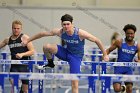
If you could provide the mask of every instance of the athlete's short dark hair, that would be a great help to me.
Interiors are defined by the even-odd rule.
[[[72,24],[73,20],[73,17],[71,15],[67,14],[66,14],[62,16],[61,19],[62,23],[64,21],[70,21]]]
[[[123,29],[125,33],[128,29],[130,29],[134,30],[135,33],[136,31],[137,30],[135,25],[131,24],[126,24],[128,25],[125,25]]]

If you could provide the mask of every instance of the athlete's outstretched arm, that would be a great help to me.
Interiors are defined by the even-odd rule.
[[[98,38],[89,33],[85,31],[80,29],[79,32],[80,38],[82,39],[86,39],[92,42],[95,42],[99,48],[102,52],[103,53],[103,57],[104,61],[109,61],[109,58],[102,43]]]
[[[109,53],[111,52],[117,48],[119,47],[120,41],[121,40],[117,40],[107,49],[106,50],[107,54],[111,54]]]
[[[37,39],[47,36],[51,36],[58,35],[60,31],[59,29],[54,29],[51,31],[43,31],[36,34],[32,36],[28,39],[23,41],[23,44],[28,45],[26,44]]]
[[[33,41],[40,38],[47,36],[53,36],[53,33],[48,31],[44,31],[40,32],[32,36],[28,39],[28,43],[31,41]]]

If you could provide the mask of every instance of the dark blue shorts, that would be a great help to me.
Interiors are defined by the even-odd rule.
[[[132,75],[133,73],[133,71],[131,67],[114,67],[114,74],[121,74]]]
[[[12,64],[10,70],[10,72],[29,72],[29,68],[28,65],[16,64]],[[22,84],[28,84],[29,82],[29,80],[21,80],[22,82]]]
[[[65,48],[59,45],[57,46],[58,48],[58,50],[56,54],[55,55],[55,56],[64,61],[67,61],[69,63],[70,67],[70,73],[80,73],[81,71],[80,67],[81,65],[82,58],[77,56],[78,55],[75,55],[70,52]]]
[[[118,74],[127,75],[132,75],[133,73],[133,71],[131,67],[114,67],[114,74]],[[134,85],[132,84],[134,83],[127,81],[123,82],[126,84],[124,85],[130,84]],[[113,84],[116,83],[120,83],[121,85],[121,82],[119,81],[114,81]]]

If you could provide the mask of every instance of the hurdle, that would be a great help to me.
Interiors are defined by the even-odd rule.
[[[86,62],[82,62],[82,65],[91,65],[97,69],[92,70],[92,73],[90,74],[96,74],[97,72],[98,76],[98,79],[93,80],[91,81],[99,80],[99,76],[101,74],[105,74],[106,72],[106,66],[135,66],[133,67],[138,66],[140,65],[135,63],[136,62],[128,63],[123,63],[123,62],[121,63],[107,62],[106,65],[101,63],[100,61],[98,62],[88,61],[90,62],[84,61]],[[102,93],[106,93],[105,91],[110,91],[109,89],[111,88],[109,87],[105,87],[107,86],[105,82],[107,80],[102,80],[100,81],[102,88]],[[12,61],[10,62],[10,59],[8,63],[8,61],[6,62],[3,61],[2,63],[4,64],[7,63],[12,64],[10,63],[14,64],[25,64],[29,62],[29,60],[25,61],[26,60],[22,61],[21,59],[21,62],[16,61],[18,60]],[[35,64],[41,65],[46,64],[47,64],[47,61],[43,61],[41,60],[42,62],[37,61],[39,62],[36,61],[38,60],[31,60],[34,61],[30,63],[32,63],[29,68],[32,68],[32,65]],[[39,84],[38,82],[40,89],[39,87],[39,91],[42,91],[39,93],[43,93],[43,82],[44,84],[43,80],[39,80]],[[55,61],[55,64],[58,65],[68,65],[68,62],[62,61]],[[28,91],[32,91],[32,80],[30,80],[29,85],[30,86],[29,88],[30,90]],[[95,57],[99,56],[102,56],[102,54],[91,54],[91,56],[97,56]],[[94,93],[96,93],[92,91],[97,91],[98,87],[97,89],[94,85],[95,88],[93,89],[96,89],[91,91]],[[98,67],[99,69],[101,70],[97,71]],[[32,70],[29,71],[32,72]],[[41,70],[40,73],[42,73]],[[38,54],[41,55],[43,54]],[[109,78],[108,81],[110,80]],[[100,62],[100,64],[98,63]],[[94,84],[93,82],[92,84]],[[107,83],[109,84],[111,83]],[[107,85],[109,86],[111,85]],[[100,71],[100,74],[99,73]]]
[[[38,62],[37,64],[35,60],[35,62],[32,61],[32,63],[29,63],[29,72],[33,72],[33,64],[43,65],[48,63],[46,61],[44,64],[43,60],[46,60],[45,54],[44,56],[43,53],[38,53],[33,56],[31,56],[31,59],[36,59],[36,57],[40,57],[42,61],[43,62]],[[0,53],[0,56],[2,60],[6,60],[10,58],[8,57],[11,56],[10,53],[6,53],[4,52],[5,53]],[[39,90],[37,91],[43,91],[43,84],[44,84],[42,80],[38,80]],[[2,64],[2,72],[6,72],[6,66],[9,66],[10,61],[9,64],[7,60],[7,64],[3,63]],[[31,92],[33,87],[32,88],[33,81],[31,80],[29,80],[29,87],[28,85],[29,89],[28,91]],[[14,60],[12,61],[16,61],[12,64],[28,64],[28,62],[24,61],[21,63],[18,62],[20,61]],[[40,74],[41,73],[45,72],[43,70],[39,70]]]
[[[107,67],[108,66],[114,66],[112,67],[116,66],[120,66],[135,67],[140,67],[140,63],[132,62],[97,62],[99,63],[93,62],[92,64],[91,62],[92,68],[91,73],[94,74],[99,74],[99,77],[101,76],[108,73],[106,73]],[[110,87],[111,83],[110,78],[107,77],[103,80],[99,79],[101,78],[98,78],[97,82],[98,84],[97,85],[101,84],[99,85],[103,87],[102,88],[101,91],[97,91],[101,89],[100,88],[96,88],[97,86],[96,85],[96,81],[94,77],[89,77],[89,86],[88,93],[98,93],[96,92],[101,93],[108,93],[109,92],[110,93],[111,90],[110,89],[111,85]],[[97,70],[98,68],[98,72]]]
[[[99,76],[99,74],[84,74],[80,75],[82,74],[79,75],[75,74],[77,75],[68,74],[68,75],[66,74],[62,75],[53,73],[52,75],[52,73],[48,74],[50,73],[44,74],[46,73],[39,73],[41,74],[37,73],[38,74],[34,73],[27,73],[29,74],[25,73],[23,76],[23,74],[19,76],[14,74],[13,76],[12,75],[12,73],[8,74],[10,73],[2,74],[5,72],[1,72],[3,73],[0,73],[2,76],[1,75],[1,80],[3,80],[3,78],[11,76],[12,77],[14,77],[16,78],[15,81],[15,91],[17,91],[17,87],[18,85],[16,81],[16,80],[22,78],[20,79],[25,79],[29,78],[27,79],[31,80],[35,79],[35,75],[39,76],[38,75],[42,78],[38,78],[39,80],[48,79],[52,80],[53,79],[69,80],[74,79],[80,80],[85,79],[86,77],[87,80],[89,77],[95,77],[93,78],[96,80],[98,80]],[[28,61],[22,60],[0,60],[0,63],[3,64],[27,64],[32,65],[37,63],[38,65],[41,61],[43,63],[41,64],[46,64],[47,62],[48,61],[43,61],[27,60]],[[134,66],[132,67],[140,66],[140,64],[138,63],[133,62],[129,63],[125,62],[120,63],[118,62],[101,62],[100,61],[100,65],[105,65],[101,67],[110,66]],[[110,78],[108,74],[100,74],[100,80],[105,81],[106,81],[106,79],[107,77],[109,81],[110,79]],[[113,75],[109,75],[113,77],[114,77],[119,80],[126,80],[126,76]],[[68,64],[67,62],[63,61],[55,61],[55,64],[59,65],[63,65]],[[99,62],[83,62],[83,65],[90,65],[94,64],[98,65],[99,63]],[[138,82],[140,79],[139,80],[139,76],[140,75],[136,76],[132,75],[134,76],[128,76],[130,77],[134,80],[131,81],[137,80]],[[1,83],[1,85],[2,91],[4,87],[3,88],[4,84],[3,86],[4,83]],[[106,93],[106,90],[108,89],[104,89],[105,92],[102,93]],[[38,93],[43,93],[42,91]],[[29,93],[32,93],[30,90]],[[108,87],[109,89],[108,90],[111,88],[109,87]],[[123,78],[123,79],[121,78],[122,76]],[[107,86],[106,83],[105,86]],[[102,76],[107,76],[105,77]],[[87,79],[86,76],[87,77],[88,77]],[[2,93],[4,93],[3,91]],[[25,78],[26,77],[28,78]]]
[[[18,79],[25,79],[36,80],[40,79],[38,80],[50,80],[54,79],[59,80],[59,79],[64,80],[81,80],[85,79],[87,80],[90,75],[91,78],[91,76],[97,79],[98,78],[98,74],[69,74],[49,73],[46,74],[42,73],[9,73],[3,72],[5,73],[0,73],[0,80],[4,81],[3,80],[4,78],[8,78],[10,77],[14,78],[14,85],[15,93],[18,93]],[[103,80],[105,80],[106,76],[107,77],[110,79],[124,81],[140,81],[140,76],[138,75],[132,75],[134,76],[128,75],[111,75],[103,74],[105,75],[101,75],[100,79]],[[1,93],[4,93],[3,89]],[[36,76],[40,76],[41,77],[36,77]],[[4,82],[3,84],[0,85],[3,86]],[[28,93],[32,93],[34,92],[30,92]]]
[[[9,58],[7,57],[11,55],[8,53],[0,53],[0,58],[5,60]],[[6,64],[2,64],[2,72],[6,72],[6,67],[7,65]]]

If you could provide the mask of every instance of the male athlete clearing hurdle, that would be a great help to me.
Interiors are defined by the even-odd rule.
[[[109,58],[100,40],[94,36],[87,32],[83,30],[73,26],[72,21],[73,23],[73,17],[71,15],[67,14],[66,14],[61,17],[61,22],[62,28],[58,28],[54,29],[53,30],[49,32],[50,31],[41,32],[35,35],[28,39],[28,41],[22,43],[26,44],[25,45],[31,41],[38,39],[45,36],[58,36],[62,38],[65,42],[66,44],[66,48],[63,47],[59,45],[55,44],[45,44],[43,47],[44,54],[45,54],[48,60],[48,64],[44,66],[38,66],[39,69],[43,69],[47,67],[55,68],[53,67],[56,65],[54,65],[52,56],[53,54],[58,57],[58,58],[68,62],[70,66],[70,73],[80,73],[80,67],[81,63],[84,53],[84,49],[85,39],[86,39],[92,42],[95,42],[101,50],[103,54],[103,60],[108,62]],[[78,80],[72,80],[72,93],[78,93]]]

